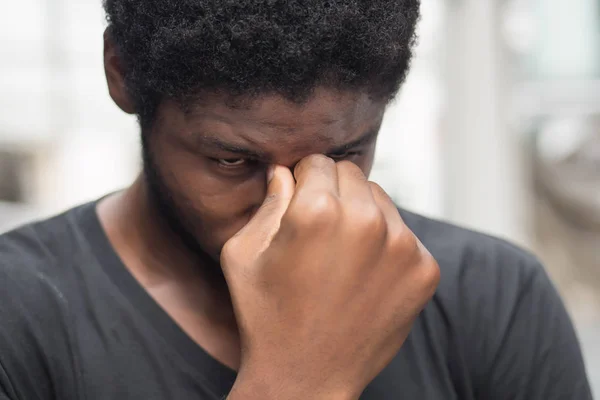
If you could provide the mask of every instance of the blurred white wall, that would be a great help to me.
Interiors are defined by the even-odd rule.
[[[29,203],[45,215],[97,197],[127,185],[133,178],[138,168],[137,129],[135,118],[124,114],[113,105],[106,88],[102,62],[104,18],[100,1],[74,1],[28,0],[13,3],[11,13],[5,13],[0,29],[0,72],[3,78],[0,88],[0,105],[4,106],[0,118],[0,145],[4,148],[17,148],[34,153],[39,161],[36,177],[31,183]]]
[[[419,43],[416,50],[410,73],[398,97],[390,106],[385,117],[378,143],[376,161],[371,178],[382,186],[402,206],[426,215],[439,218],[444,217],[445,205],[445,195],[442,183],[442,161],[441,154],[442,121],[445,93],[440,65],[445,40],[443,31],[446,11],[445,3],[441,0],[425,0],[422,4],[422,19],[419,25]]]

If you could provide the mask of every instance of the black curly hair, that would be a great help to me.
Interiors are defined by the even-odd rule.
[[[375,98],[387,101],[394,97],[407,73],[416,39],[415,27],[419,17],[420,0],[103,0],[109,26],[108,31],[116,47],[123,66],[127,89],[135,104],[136,111],[142,121],[153,120],[157,105],[166,98],[184,102],[208,91],[222,92],[234,97],[274,93],[296,102],[304,102],[317,86],[340,90],[363,90]]]

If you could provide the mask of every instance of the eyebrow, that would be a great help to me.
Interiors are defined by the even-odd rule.
[[[357,139],[353,141],[337,147],[329,150],[326,154],[341,153],[360,146],[370,143],[379,133],[380,128],[379,126],[372,129]]]
[[[203,135],[197,135],[197,140],[203,146],[209,147],[248,158],[265,160],[269,160],[270,158],[268,154],[259,150],[254,150],[234,144],[225,142],[215,137]],[[371,142],[377,135],[379,132],[380,128],[379,126],[370,130],[359,138],[353,141],[331,149],[324,154],[328,154],[341,153]]]
[[[268,158],[266,153],[259,151],[252,150],[244,147],[222,141],[214,137],[202,135],[198,135],[197,139],[202,146],[210,147],[230,153],[242,156],[249,158],[253,158],[260,159]]]

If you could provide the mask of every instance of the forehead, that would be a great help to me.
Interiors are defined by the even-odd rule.
[[[207,136],[218,135],[220,140],[241,141],[261,147],[313,147],[319,143],[330,145],[342,144],[357,137],[378,126],[385,110],[386,102],[377,101],[362,93],[332,91],[318,88],[314,94],[303,103],[296,103],[278,95],[266,95],[249,99],[236,99],[232,101],[224,96],[214,95],[205,97],[202,101],[195,103],[189,108],[184,117],[186,129],[189,134],[199,134]]]

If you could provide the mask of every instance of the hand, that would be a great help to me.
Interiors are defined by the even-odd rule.
[[[232,298],[241,337],[242,350],[241,367],[231,398],[330,399],[355,399],[395,356],[408,335],[414,320],[435,292],[439,279],[439,269],[434,259],[403,222],[394,204],[380,187],[368,181],[358,167],[348,162],[335,163],[325,156],[311,156],[299,162],[294,171],[296,181],[287,167],[276,167],[264,203],[250,222],[224,246],[221,258],[222,265]]]

